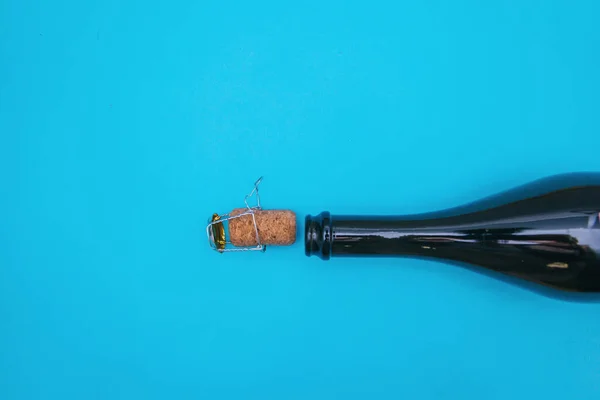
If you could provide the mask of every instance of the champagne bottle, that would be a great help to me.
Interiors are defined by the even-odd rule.
[[[305,223],[305,252],[307,256],[316,255],[325,260],[331,257],[363,257],[388,256],[428,258],[486,269],[563,291],[580,292],[600,292],[600,173],[573,173],[548,177],[466,205],[430,213],[410,215],[333,215],[326,211],[315,216],[307,215]]]

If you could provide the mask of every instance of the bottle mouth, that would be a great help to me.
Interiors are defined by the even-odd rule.
[[[305,252],[306,256],[310,256],[315,255],[324,260],[329,260],[331,253],[332,238],[331,217],[329,212],[325,211],[315,216],[307,215],[305,219]]]

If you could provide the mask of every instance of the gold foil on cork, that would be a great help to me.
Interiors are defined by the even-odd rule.
[[[213,238],[212,238],[217,250],[221,252],[225,251],[226,241],[226,237],[225,230],[224,226],[222,222],[215,222],[220,220],[220,216],[216,213],[213,213],[212,220],[213,224],[211,225],[212,233]]]

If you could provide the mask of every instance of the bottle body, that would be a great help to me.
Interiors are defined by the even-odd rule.
[[[589,292],[600,292],[600,174],[571,174],[541,180],[471,204],[434,213],[403,216],[371,216],[333,215],[326,212],[314,217],[306,216],[305,245],[307,255],[317,255],[323,258],[351,256],[406,256],[430,258],[473,265],[563,290]]]

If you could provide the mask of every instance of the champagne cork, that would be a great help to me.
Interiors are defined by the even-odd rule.
[[[282,246],[294,244],[296,238],[296,216],[294,212],[290,210],[255,210],[254,215],[261,245],[278,245]],[[240,247],[245,246],[254,246],[258,245],[254,220],[251,214],[235,217],[235,216],[248,211],[244,208],[234,209],[230,214],[229,227],[229,238],[232,245]]]
[[[293,244],[296,239],[296,216],[293,211],[277,209],[266,210],[262,209],[258,190],[258,186],[262,180],[261,176],[255,183],[251,192],[244,197],[245,208],[237,208],[226,214],[220,214],[214,213],[208,223],[206,230],[211,248],[221,253],[225,252],[258,250],[265,251],[267,245],[274,245],[285,246]],[[252,197],[256,205],[251,205],[249,201]]]

